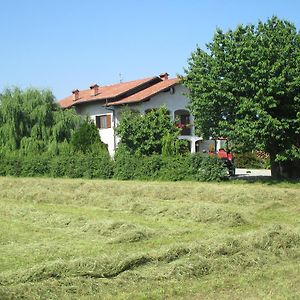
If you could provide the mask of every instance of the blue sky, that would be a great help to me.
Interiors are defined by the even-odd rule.
[[[173,77],[177,74],[182,74],[188,58],[197,45],[204,48],[206,43],[211,42],[216,26],[224,30],[233,29],[239,24],[257,23],[258,19],[264,21],[273,15],[292,21],[300,30],[300,0],[153,0],[149,1],[139,0],[111,0],[107,1],[95,0],[0,0],[0,91],[7,87],[15,86],[24,87],[50,88],[58,99],[67,96],[74,88],[85,89],[92,83],[104,85],[120,82],[120,73],[123,81],[127,81],[156,75],[166,71]]]

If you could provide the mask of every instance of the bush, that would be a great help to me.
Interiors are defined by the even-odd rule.
[[[122,148],[119,148],[116,154],[114,164],[114,176],[116,179],[129,180],[137,179],[142,180],[163,180],[174,181],[187,180],[210,181],[220,181],[227,178],[227,170],[219,159],[215,157],[209,157],[198,154],[190,154],[185,156],[179,155],[166,157],[161,155],[143,156],[131,154],[126,147],[122,146]]]
[[[200,181],[220,181],[224,180],[229,177],[227,175],[227,170],[222,161],[216,157],[210,156],[205,156],[207,157],[203,157],[202,161],[201,161],[199,169],[197,171],[196,175],[196,179]]]
[[[113,177],[113,171],[114,166],[112,161],[110,157],[108,156],[104,156],[100,154],[97,155],[91,154],[84,156],[84,158],[82,167],[83,171],[83,177],[86,178],[91,179],[95,178],[102,179],[108,179]]]
[[[67,172],[67,168],[69,167],[69,157],[65,155],[61,155],[53,157],[50,163],[50,176],[53,177],[62,177],[66,176]]]
[[[97,155],[91,153],[85,154],[78,152],[71,156],[63,155],[57,156],[52,159],[50,168],[51,172],[50,175],[54,177],[86,178],[90,179],[94,178],[105,179],[112,178],[113,174],[113,164],[110,158],[101,154]]]
[[[160,169],[159,179],[174,181],[177,181],[184,180],[188,179],[189,175],[188,171],[189,169],[187,156],[183,156],[177,155],[178,156],[164,157],[163,160],[163,166],[161,170]]]
[[[192,178],[190,179],[194,179],[196,174],[198,173],[198,171],[202,165],[203,158],[206,157],[201,153],[195,153],[187,156],[187,163],[189,168],[188,169],[188,175]]]
[[[126,180],[135,179],[136,177],[137,170],[141,161],[141,157],[137,155],[132,155],[125,145],[120,145],[116,152],[115,156],[114,169],[114,177],[117,179]]]
[[[152,110],[142,116],[138,112],[126,109],[122,112],[121,119],[116,129],[123,145],[126,145],[130,152],[148,156],[155,154],[162,154],[162,150],[166,155],[178,153],[180,142],[178,138],[180,131],[175,125],[175,122],[171,120],[166,107],[161,107]]]
[[[42,176],[49,175],[50,168],[49,163],[51,157],[50,157],[46,155],[41,155],[39,156],[26,156],[22,159],[21,166],[22,172],[21,170],[21,175],[24,176],[32,177],[37,176]]]
[[[163,169],[164,163],[161,155],[151,155],[153,156],[149,156],[139,157],[139,164],[136,164],[137,168],[134,174],[135,178],[137,179],[148,180],[152,179],[154,180],[159,178],[162,167]]]
[[[219,181],[226,178],[226,171],[222,162],[214,157],[208,157],[198,154],[166,156],[160,155],[144,156],[131,154],[126,147],[121,145],[116,153],[114,162],[111,160],[110,156],[102,151],[98,152],[97,151],[85,153],[81,152],[63,153],[56,155],[47,154],[22,156],[19,152],[4,153],[0,153],[0,175],[21,176],[29,177],[38,176],[65,177],[74,178],[86,178],[91,179],[95,178],[104,179],[114,178],[124,180],[162,180],[173,181],[188,180],[211,181]]]
[[[87,118],[74,132],[71,139],[71,144],[75,151],[76,152],[81,152],[86,153],[93,152],[94,148],[99,149],[99,151],[106,151],[104,143],[101,141],[98,130],[95,125],[91,120]]]
[[[1,163],[0,168],[1,168],[0,173],[2,176],[20,176],[22,172],[22,158],[19,154],[15,152],[12,152],[8,154],[4,154],[1,159]]]
[[[270,162],[269,163],[269,158],[262,158],[258,157],[255,153],[248,152],[250,153],[238,153],[234,155],[235,159],[235,163],[236,167],[241,168],[249,168],[258,169],[265,168],[269,168]]]

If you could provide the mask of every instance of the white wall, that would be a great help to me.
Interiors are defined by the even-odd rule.
[[[108,145],[108,150],[111,156],[112,155],[114,154],[115,137],[114,136],[114,122],[113,111],[110,109],[102,106],[98,103],[90,103],[77,107],[77,111],[80,115],[85,116],[89,116],[95,123],[95,117],[101,115],[105,115],[110,114],[111,116],[111,128],[103,129],[99,129],[99,134],[102,142]]]
[[[188,103],[188,99],[183,94],[187,90],[182,86],[178,85],[174,87],[174,92],[172,95],[169,91],[165,92],[162,92],[154,96],[150,101],[144,102],[141,103],[137,105],[138,109],[143,113],[148,109],[160,107],[160,106],[165,105],[170,112],[172,117],[174,118],[174,112],[179,109],[187,109],[186,107]]]

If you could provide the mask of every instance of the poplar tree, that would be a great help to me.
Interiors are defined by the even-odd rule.
[[[207,137],[226,137],[235,144],[235,148],[243,151],[262,150],[270,154],[272,175],[276,178],[299,176],[300,166],[300,35],[293,23],[273,17],[265,22],[260,22],[256,25],[240,25],[236,29],[225,32],[218,28],[212,40],[204,51],[199,47],[191,54],[182,81],[189,90],[190,108],[194,116],[197,134]]]

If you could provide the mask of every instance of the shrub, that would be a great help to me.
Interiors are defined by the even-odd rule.
[[[0,175],[5,176],[5,175],[12,176],[28,176],[28,177],[49,175],[49,160],[52,159],[45,154],[41,155],[22,155],[20,151],[13,152],[7,152],[4,154],[2,153],[0,157]]]
[[[262,158],[258,157],[255,153],[248,152],[250,153],[238,153],[234,155],[235,159],[235,163],[236,167],[241,168],[251,168],[255,169],[268,168],[269,166],[269,158]]]
[[[1,162],[1,175],[8,176],[20,176],[22,172],[22,158],[19,154],[15,152],[11,152],[10,154],[7,154],[2,157]]]
[[[135,179],[136,175],[135,176],[139,163],[140,165],[141,157],[137,155],[133,156],[125,145],[121,144],[117,150],[115,155],[114,170],[114,176],[116,179],[127,180],[131,179]]]
[[[226,168],[221,160],[216,157],[210,156],[205,156],[207,157],[203,157],[202,161],[198,170],[196,174],[196,179],[200,181],[221,181],[226,179],[227,178],[227,172]]]
[[[113,177],[113,167],[114,169],[113,163],[110,157],[99,154],[97,155],[91,154],[84,156],[84,160],[82,168],[83,168],[83,177],[86,178],[92,179],[93,178],[104,179],[108,179]]]
[[[188,173],[189,168],[188,164],[188,160],[186,156],[182,156],[178,155],[177,156],[165,157],[163,159],[163,166],[161,170],[159,175],[160,179],[174,181],[178,181],[182,180],[187,179],[189,174]]]
[[[204,156],[202,153],[194,153],[187,156],[188,172],[188,176],[190,176],[192,180],[198,172],[202,165],[202,163]]]
[[[154,154],[161,154],[162,150],[166,155],[178,153],[180,144],[177,138],[180,130],[176,127],[174,121],[171,120],[166,107],[161,107],[152,110],[144,115],[140,115],[140,113],[127,109],[122,112],[122,116],[116,130],[118,135],[121,139],[122,144],[127,146],[130,152],[148,156]]]
[[[98,130],[95,125],[91,120],[87,118],[74,132],[71,139],[71,144],[76,152],[84,152],[82,153],[92,152],[94,148],[105,151],[106,150],[103,142],[101,141]]]
[[[197,154],[166,156],[161,155],[143,156],[131,153],[125,145],[120,145],[115,156],[115,161],[111,160],[110,156],[102,151],[98,152],[97,151],[84,153],[82,152],[62,152],[58,155],[52,155],[48,153],[44,153],[40,155],[32,155],[22,156],[19,151],[7,153],[0,153],[0,175],[21,176],[27,176],[31,177],[36,176],[67,177],[72,178],[86,178],[91,179],[95,178],[104,179],[113,178],[124,180],[162,180],[173,181],[188,180],[211,181],[219,181],[226,178],[226,171],[221,161],[214,157],[207,157]]]
[[[5,176],[6,174],[6,169],[5,171],[6,163],[6,157],[4,153],[2,152],[0,152],[0,176]]]
[[[69,165],[69,157],[65,155],[61,155],[53,157],[50,163],[50,176],[53,177],[62,177],[66,176],[67,172],[68,171],[66,171]]]
[[[50,168],[51,172],[51,176],[56,177],[84,178],[92,179],[93,178],[105,179],[112,178],[113,174],[113,164],[110,157],[100,154],[96,155],[91,153],[84,154],[79,152],[71,156],[63,155],[57,156],[52,159]]]
[[[140,157],[140,163],[136,165],[137,169],[135,173],[135,178],[138,179],[145,179],[143,180],[149,179],[147,180],[152,179],[154,180],[159,178],[162,167],[163,169],[164,163],[161,155],[151,155],[153,156],[148,156]]]
[[[21,175],[23,176],[27,176],[31,177],[36,176],[40,176],[49,175],[50,168],[49,163],[50,157],[44,154],[45,155],[31,156],[26,156],[22,159],[21,166],[22,172],[21,170]]]
[[[217,157],[209,157],[198,154],[192,154],[184,156],[180,155],[166,157],[161,155],[143,156],[131,154],[126,147],[122,146],[122,149],[119,149],[116,154],[114,164],[114,176],[116,179],[129,180],[135,179],[146,180],[163,180],[174,181],[187,180],[210,181],[220,181],[227,178],[227,170],[222,162]]]

